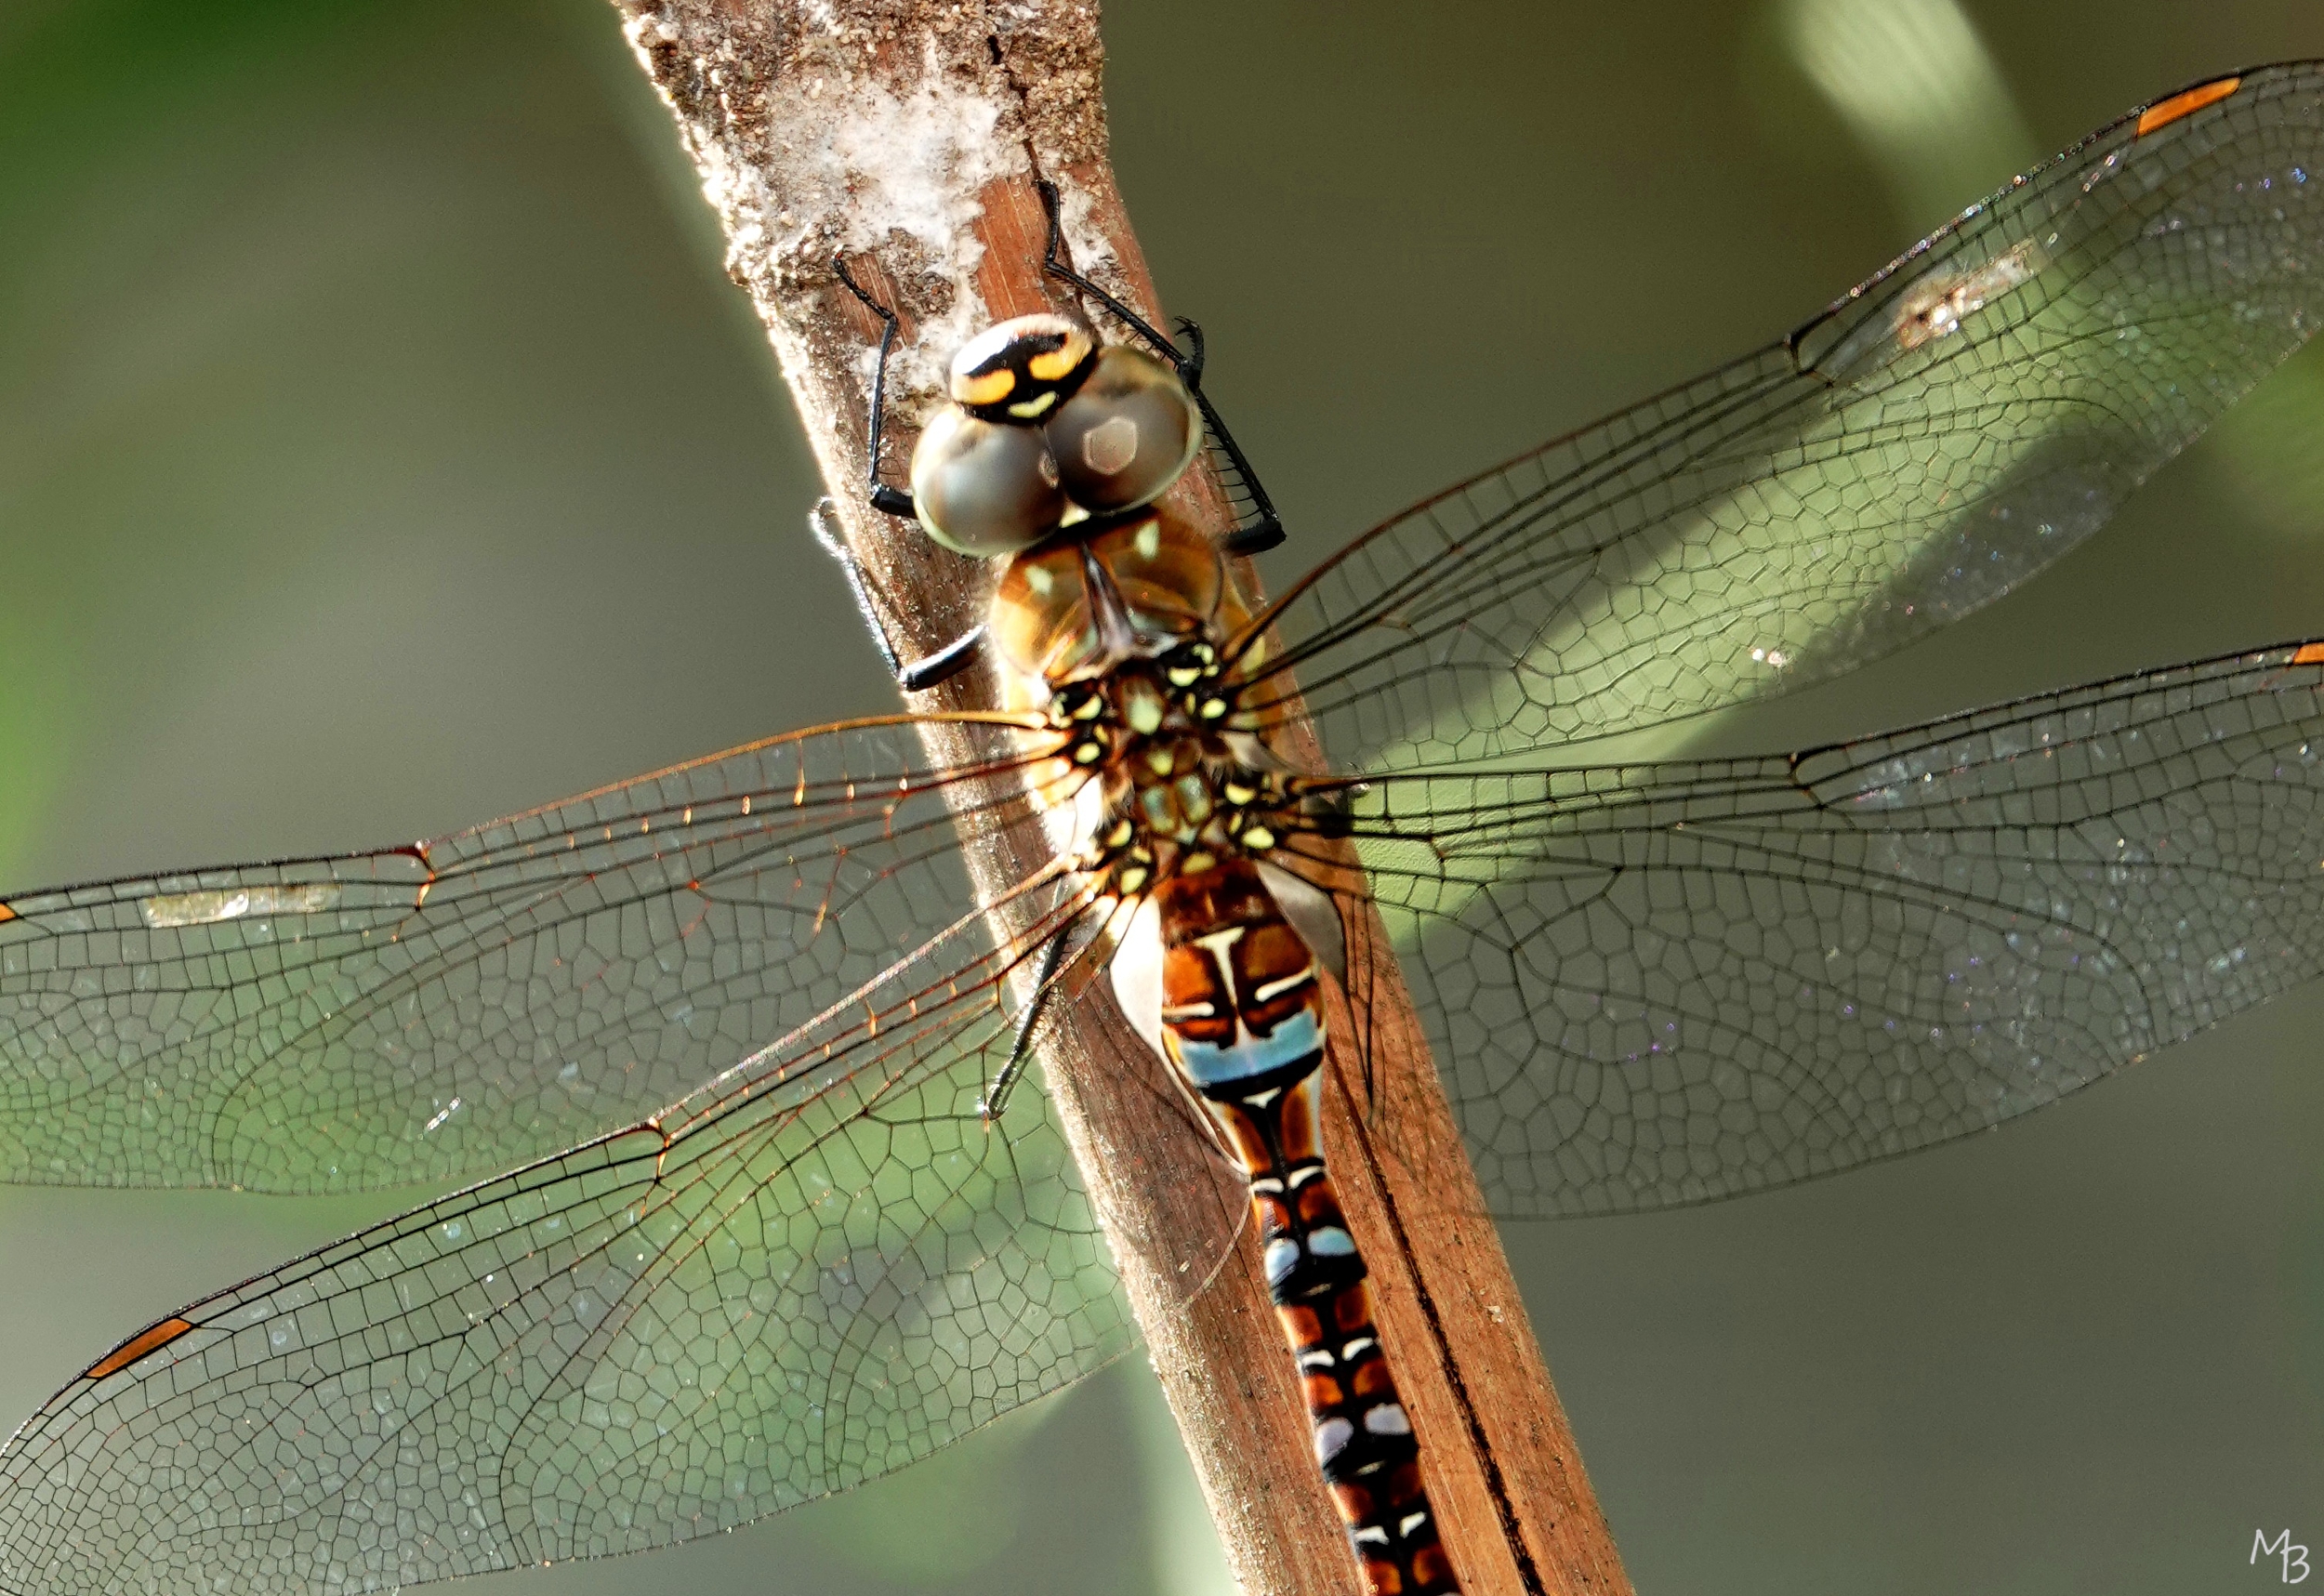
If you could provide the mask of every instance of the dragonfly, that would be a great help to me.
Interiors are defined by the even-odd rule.
[[[0,1450],[0,1590],[369,1588],[668,1543],[745,1522],[899,1467],[1118,1353],[1130,1332],[1037,1072],[1010,1073],[1041,1005],[1103,1001],[1102,969],[1062,934],[1086,923],[1088,870],[1057,869],[980,901],[964,853],[1044,816],[1026,785],[1057,756],[1023,710],[862,720],[773,739],[429,843],[0,896],[0,1174],[16,1181],[333,1192],[485,1174],[482,1182],[162,1318],[99,1354]],[[1262,737],[1296,679],[1332,767],[1268,813],[1357,848],[1496,1209],[1521,1216],[1638,1211],[1756,1191],[1934,1144],[2014,1116],[2309,978],[2319,961],[2316,754],[2324,645],[2300,639],[1773,758],[1591,763],[1590,744],[1837,676],[1982,605],[2070,547],[2315,324],[2313,168],[2324,133],[2324,67],[2268,67],[2183,90],[2113,124],[1943,231],[1768,349],[1485,474],[1364,534],[1249,619],[1280,641],[1236,656],[1229,711]],[[1118,1061],[1170,1090],[1155,1058]]]

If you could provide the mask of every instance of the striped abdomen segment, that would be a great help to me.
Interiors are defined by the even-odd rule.
[[[1373,1326],[1363,1262],[1340,1210],[1319,1146],[1319,1088],[1326,1032],[1316,955],[1285,917],[1252,864],[1237,862],[1167,882],[1157,892],[1162,951],[1160,1022],[1165,1051],[1214,1115],[1245,1169],[1262,1239],[1269,1288],[1301,1373],[1319,1466],[1345,1522],[1370,1592],[1382,1596],[1457,1590],[1419,1475],[1417,1444]]]

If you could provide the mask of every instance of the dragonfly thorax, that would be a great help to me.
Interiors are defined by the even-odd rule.
[[[1242,628],[1249,614],[1210,537],[1167,508],[1157,507],[1095,524],[1084,523],[1010,560],[1001,571],[986,622],[988,636],[1013,678],[1009,688],[1014,707],[1036,708],[1062,685],[1099,678],[1128,663],[1155,658],[1198,640],[1214,647]]]
[[[1082,789],[1087,839],[1078,863],[1117,896],[1133,898],[1162,881],[1211,869],[1228,860],[1262,857],[1280,844],[1284,828],[1278,817],[1298,801],[1284,772],[1256,737],[1220,726],[1230,703],[1215,647],[1198,638],[1155,658],[1121,665],[1104,676],[1065,683],[1051,697],[1050,722],[1070,736],[1062,758],[1091,776]]]
[[[1284,829],[1275,818],[1296,803],[1282,763],[1235,713],[1243,666],[1228,657],[1226,640],[1247,622],[1248,612],[1210,539],[1169,513],[1148,511],[1011,559],[1004,574],[986,626],[1012,673],[1011,696],[1027,706],[1042,701],[1049,726],[1066,736],[1057,754],[1082,779],[1075,784],[1079,864],[1122,898],[1135,897],[1160,882],[1275,848]]]

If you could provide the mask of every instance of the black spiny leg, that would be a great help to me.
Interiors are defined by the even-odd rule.
[[[1018,1021],[1010,1053],[978,1106],[980,1115],[988,1124],[1001,1117],[1030,1052],[1033,1035],[1053,995],[1055,976],[1065,956],[1069,925],[1050,937],[1035,979],[1034,991]]]
[[[1063,244],[1059,193],[1054,184],[1045,179],[1037,181],[1049,223],[1044,270],[1097,300],[1173,367],[1195,399],[1212,443],[1225,459],[1234,482],[1249,500],[1248,521],[1221,541],[1221,549],[1231,557],[1253,554],[1281,545],[1287,535],[1277,513],[1235,442],[1200,386],[1206,357],[1201,327],[1190,319],[1178,318],[1175,327],[1192,347],[1190,352],[1180,349],[1108,292],[1067,265],[1060,255]]]
[[[899,328],[899,320],[893,310],[877,299],[854,281],[840,256],[835,255],[831,262],[837,277],[855,298],[883,322],[869,408],[867,449],[868,497],[874,508],[902,519],[915,519],[918,512],[910,492],[882,482],[879,470],[884,428],[884,388],[886,368]]]
[[[921,692],[952,678],[971,664],[985,636],[981,624],[932,653],[907,664],[901,660],[874,605],[857,558],[831,522],[831,501],[821,500],[810,515],[811,531],[823,548],[839,562],[852,595],[890,672],[906,692]],[[867,498],[874,508],[895,518],[918,521],[913,494],[881,481],[879,469],[884,433],[884,391],[886,368],[900,324],[895,312],[855,283],[839,256],[833,257],[833,268],[840,283],[883,323],[869,407],[867,448],[868,471]]]

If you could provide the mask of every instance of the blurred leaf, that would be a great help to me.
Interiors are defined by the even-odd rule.
[[[2324,533],[2324,449],[2317,448],[2317,439],[2324,436],[2324,348],[2311,345],[2214,424],[2216,452],[2208,458],[2231,464],[2232,469],[2217,472],[2225,489],[2274,532],[2286,536],[2313,537]]]
[[[1927,231],[2031,164],[2040,152],[1988,53],[1956,0],[1776,0],[1776,29],[1790,59],[1840,116],[1882,171],[1904,218],[1918,231]]]

